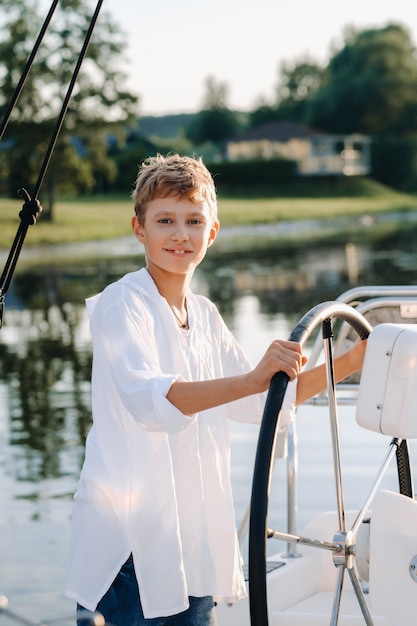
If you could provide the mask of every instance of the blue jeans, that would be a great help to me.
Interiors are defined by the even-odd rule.
[[[190,606],[186,611],[171,616],[158,618],[144,618],[140,598],[139,591],[134,570],[132,555],[122,567],[119,573],[110,588],[99,602],[96,611],[104,617],[106,625],[111,626],[216,626],[216,621],[214,607],[215,605],[211,596],[189,598]],[[77,605],[77,626],[93,626],[94,614]],[[163,593],[163,586],[160,591]]]

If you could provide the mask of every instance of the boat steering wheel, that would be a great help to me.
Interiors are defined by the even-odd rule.
[[[362,340],[366,339],[373,328],[362,315],[349,305],[338,302],[326,302],[316,306],[303,316],[288,339],[303,343],[321,323],[327,375],[327,387],[331,425],[339,527],[339,532],[334,535],[333,542],[324,542],[270,530],[267,525],[269,490],[272,472],[276,434],[279,427],[279,416],[289,379],[284,372],[277,373],[272,379],[266,402],[260,430],[255,460],[250,508],[249,539],[249,594],[251,626],[268,626],[267,588],[266,575],[266,537],[276,536],[283,539],[332,551],[334,562],[338,567],[338,576],[331,624],[337,625],[344,573],[348,572],[366,624],[372,626],[372,618],[368,609],[355,567],[355,552],[354,547],[357,531],[369,505],[369,499],[358,515],[351,530],[346,530],[341,474],[339,437],[338,432],[331,337],[333,319],[338,318],[348,323]],[[412,485],[408,454],[407,440],[400,441],[396,448],[398,472],[401,494],[412,497]]]

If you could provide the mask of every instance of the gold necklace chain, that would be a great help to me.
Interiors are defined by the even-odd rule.
[[[170,306],[171,309],[181,329],[182,328],[188,330],[189,330],[188,316],[188,312],[187,315],[185,322],[183,322],[177,314],[172,306]]]

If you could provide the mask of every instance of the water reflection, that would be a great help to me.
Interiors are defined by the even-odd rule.
[[[89,387],[91,364],[90,340],[83,300],[125,273],[143,265],[143,257],[120,258],[40,266],[18,272],[7,296],[4,327],[1,332],[0,355],[0,379],[6,386],[11,445],[20,450],[19,461],[15,463],[15,479],[36,483],[45,479],[61,477],[69,471],[78,473],[83,444],[90,425],[90,408]],[[218,306],[231,328],[235,329],[237,305],[243,296],[250,294],[259,301],[259,314],[272,318],[283,313],[294,327],[301,315],[318,302],[335,298],[339,293],[359,281],[363,284],[400,283],[415,280],[416,268],[404,263],[399,268],[397,252],[376,252],[366,248],[350,245],[316,250],[308,249],[281,252],[266,248],[231,254],[209,254],[195,276],[194,290],[207,294]],[[75,467],[69,468],[64,452],[79,449]]]
[[[91,356],[87,341],[80,337],[83,327],[80,323],[83,314],[82,308],[64,302],[61,307],[44,303],[40,309],[8,311],[8,326],[12,332],[6,334],[6,343],[0,345],[0,377],[8,386],[8,410],[10,422],[10,444],[25,451],[25,463],[16,463],[16,479],[35,482],[44,479],[63,475],[61,456],[63,449],[76,443],[83,444],[90,421],[88,381],[91,367]]]
[[[242,294],[251,293],[259,299],[261,311],[268,315],[275,315],[279,313],[294,314],[296,319],[319,302],[335,298],[341,292],[357,283],[360,274],[370,274],[369,250],[350,245],[332,249],[292,251],[279,254],[274,250],[261,249],[252,254],[245,253],[234,257],[225,264],[224,259],[215,256],[207,259],[201,270],[208,284],[210,297],[225,311],[232,313],[235,302]]]

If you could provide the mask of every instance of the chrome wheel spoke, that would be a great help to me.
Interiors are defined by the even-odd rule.
[[[338,571],[338,576],[336,584],[335,593],[333,604],[331,617],[330,626],[337,626],[338,620],[340,609],[341,598],[343,587],[345,569],[341,566]]]
[[[367,605],[361,585],[355,569],[353,568],[348,568],[348,571],[354,591],[363,615],[367,626],[373,626],[373,621]]]

